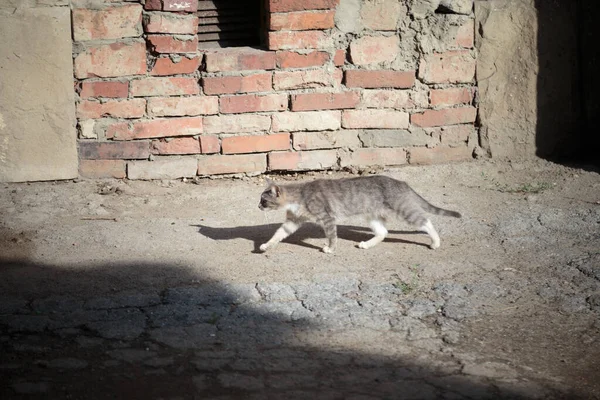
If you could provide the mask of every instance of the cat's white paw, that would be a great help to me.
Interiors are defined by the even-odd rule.
[[[329,254],[333,253],[333,251],[329,246],[325,245],[322,249],[323,252]]]
[[[440,247],[440,243],[438,241],[437,243],[435,242],[433,243],[431,243],[429,247],[432,249],[436,249]]]
[[[357,247],[361,249],[367,249],[369,248],[366,242],[362,241],[361,242],[357,244]]]
[[[259,246],[261,247],[259,247],[260,251],[264,252],[265,251],[269,248],[268,247],[266,243],[263,244]]]

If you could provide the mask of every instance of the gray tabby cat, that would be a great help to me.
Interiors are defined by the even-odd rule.
[[[439,235],[424,212],[460,218],[460,213],[443,209],[433,206],[411,189],[407,183],[385,176],[371,176],[333,180],[317,180],[307,183],[287,185],[278,185],[268,180],[269,187],[262,193],[259,208],[263,210],[273,210],[283,208],[287,210],[286,220],[269,241],[260,246],[260,251],[265,251],[293,233],[305,222],[315,222],[322,225],[329,243],[321,249],[326,253],[332,253],[336,247],[337,238],[336,221],[341,218],[361,215],[368,218],[374,237],[367,241],[358,243],[359,248],[368,249],[383,241],[388,232],[384,225],[388,217],[400,216],[429,235],[432,241],[430,248],[435,249],[440,246]]]

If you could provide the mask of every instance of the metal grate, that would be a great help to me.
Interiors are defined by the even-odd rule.
[[[261,5],[265,2],[258,0],[199,0],[197,14],[199,18],[198,36],[199,48],[217,48],[228,47],[257,46],[261,44],[261,35],[263,26],[262,19],[263,14]]]

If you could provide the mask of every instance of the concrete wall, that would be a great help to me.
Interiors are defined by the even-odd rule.
[[[70,21],[70,11],[67,1],[42,1],[1,0],[0,5],[0,82],[0,182],[49,180],[73,178],[78,176],[72,66],[72,47]]]

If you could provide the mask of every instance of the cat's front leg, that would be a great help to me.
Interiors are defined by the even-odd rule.
[[[293,233],[299,228],[300,224],[289,220],[286,220],[277,230],[271,239],[267,242],[261,245],[260,245],[259,249],[264,252],[271,247],[277,244],[282,240],[286,238]]]
[[[323,222],[323,228],[326,236],[328,240],[328,245],[326,245],[321,249],[325,253],[330,254],[334,252],[337,242],[337,228],[334,220],[328,220]]]

